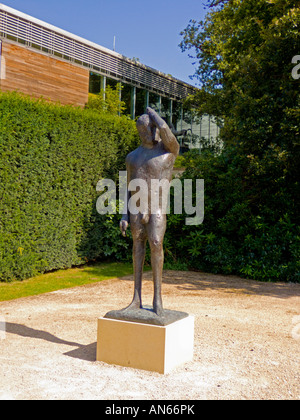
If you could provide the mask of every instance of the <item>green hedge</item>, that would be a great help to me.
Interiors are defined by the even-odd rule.
[[[99,216],[94,208],[97,197],[96,185],[100,178],[116,177],[119,170],[124,169],[125,156],[137,145],[138,137],[134,122],[125,117],[119,117],[106,114],[98,114],[93,111],[47,103],[41,100],[36,100],[13,93],[0,93],[0,281],[21,280],[46,271],[70,267],[109,254],[106,250],[110,239],[106,227],[109,220]],[[127,242],[122,242],[123,249],[128,246]]]
[[[0,281],[21,280],[43,272],[79,265],[98,258],[111,257],[118,260],[131,259],[131,244],[130,231],[126,241],[121,235],[119,229],[119,216],[100,216],[96,211],[96,185],[100,178],[117,178],[119,170],[124,169],[126,155],[139,144],[135,123],[127,118],[95,113],[95,111],[50,104],[13,93],[0,93]],[[166,268],[194,268],[219,273],[236,274],[259,280],[300,281],[300,236],[296,196],[291,182],[283,182],[284,162],[276,150],[270,149],[269,153],[259,164],[254,165],[250,157],[238,156],[227,149],[217,156],[209,153],[200,155],[191,153],[184,160],[185,171],[183,178],[205,178],[205,219],[202,226],[185,226],[185,215],[169,215],[165,244]],[[151,260],[148,249],[147,261]]]

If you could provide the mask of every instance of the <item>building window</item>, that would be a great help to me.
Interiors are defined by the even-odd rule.
[[[101,76],[98,74],[92,72],[90,73],[89,86],[89,93],[95,94],[99,94],[101,89]]]
[[[150,91],[149,98],[149,106],[157,112],[160,113],[161,109],[161,98],[158,94],[151,92]]]
[[[160,113],[162,118],[166,121],[169,126],[171,122],[171,101],[169,98],[163,97],[161,99],[161,108]]]
[[[178,131],[182,129],[182,105],[180,102],[174,101],[173,100],[172,118],[172,123],[175,129],[176,130]]]
[[[146,112],[146,108],[148,107],[149,94],[146,90],[138,88],[136,90],[136,108],[135,112],[136,116],[140,116],[144,114]]]
[[[117,89],[117,87],[120,82],[117,81],[117,80],[109,78],[106,78],[106,85],[111,87],[113,89]]]
[[[127,84],[122,84],[121,99],[125,104],[125,108],[124,112],[126,115],[130,115],[131,113],[132,92],[132,86]]]

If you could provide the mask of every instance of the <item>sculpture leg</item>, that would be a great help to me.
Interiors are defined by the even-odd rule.
[[[162,315],[163,311],[163,307],[161,290],[162,286],[162,279],[164,259],[164,255],[163,248],[162,244],[158,243],[154,243],[150,244],[151,250],[151,262],[153,273],[154,290],[153,307],[154,312],[158,315]]]
[[[131,303],[130,308],[142,308],[142,284],[143,268],[145,259],[146,247],[146,240],[134,240],[133,247],[133,256],[134,278],[134,295],[132,305]]]
[[[144,225],[141,222],[141,215],[131,215],[131,230],[133,238],[133,257],[134,279],[134,296],[132,302],[127,309],[137,309],[142,307],[142,280],[146,249],[146,234]]]
[[[148,227],[148,237],[149,243],[151,250],[151,262],[153,274],[154,290],[153,308],[157,315],[161,316],[163,312],[162,293],[161,295],[162,284],[163,266],[164,262],[163,241],[166,228],[166,219],[164,215],[151,215],[150,221]]]

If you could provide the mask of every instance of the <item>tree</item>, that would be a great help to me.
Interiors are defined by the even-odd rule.
[[[225,121],[220,134],[227,147],[233,147],[243,163],[245,182],[248,178],[247,187],[255,185],[258,190],[265,186],[266,198],[272,194],[272,205],[276,206],[276,199],[286,212],[287,207],[298,220],[299,188],[298,170],[300,158],[299,136],[300,128],[300,108],[299,81],[292,78],[293,57],[299,53],[300,37],[300,10],[298,0],[229,0],[221,1],[215,0],[206,4],[210,9],[204,22],[190,21],[188,26],[182,33],[183,39],[181,45],[182,50],[195,50],[193,57],[198,65],[195,74],[200,84],[200,92],[188,99],[198,110],[199,114],[207,113],[215,115]],[[282,188],[288,196],[283,199]],[[257,197],[258,202],[262,197]]]
[[[295,75],[295,66],[298,60],[300,40],[300,15],[299,0],[211,0],[207,2],[208,13],[204,21],[192,20],[182,34],[181,50],[189,50],[196,66],[195,77],[201,87],[197,93],[186,101],[201,115],[205,113],[217,116],[222,122],[221,137],[224,147],[220,154],[187,155],[186,162],[187,170],[183,177],[194,179],[205,178],[205,218],[203,226],[191,230],[185,227],[183,236],[181,224],[177,223],[170,234],[168,246],[173,258],[177,259],[177,248],[190,255],[189,265],[197,268],[217,272],[234,273],[260,280],[300,281],[299,172],[300,150],[299,138],[300,122],[300,108],[299,80]]]

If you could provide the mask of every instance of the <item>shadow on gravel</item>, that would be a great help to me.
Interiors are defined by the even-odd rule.
[[[97,344],[96,342],[89,345],[83,346],[79,348],[66,353],[63,354],[65,355],[74,358],[82,360],[91,362],[95,362],[96,360],[96,352]]]
[[[67,341],[60,338],[50,333],[43,331],[34,329],[20,324],[6,322],[6,333],[18,335],[22,337],[45,340],[49,342],[63,345],[67,345],[73,347],[77,347],[77,349],[71,351],[63,354],[64,355],[75,358],[87,361],[96,361],[96,347],[97,343],[93,343],[89,345],[84,345],[74,342]]]

